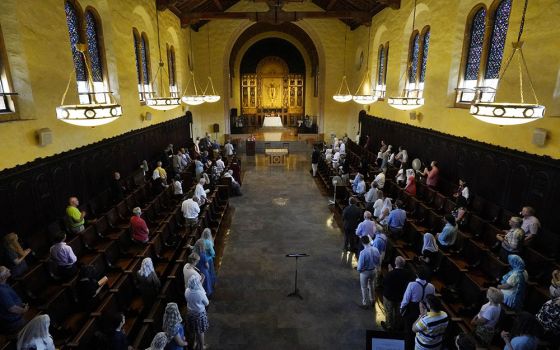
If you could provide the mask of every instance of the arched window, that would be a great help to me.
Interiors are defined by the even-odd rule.
[[[65,1],[65,7],[66,17],[72,53],[76,75],[80,103],[85,104],[96,103],[105,103],[109,100],[108,93],[108,88],[104,73],[104,64],[103,47],[101,39],[101,25],[94,8],[88,8],[83,15],[79,6],[75,1]],[[86,64],[86,59],[91,67],[89,73]]]
[[[145,33],[140,34],[136,28],[133,28],[133,35],[137,74],[138,80],[139,101],[143,101],[147,98],[151,97],[152,89],[150,78],[150,71],[148,39]]]
[[[176,78],[176,68],[175,51],[173,46],[168,46],[167,49],[168,72],[169,77],[170,95],[172,97],[178,97],[178,90]]]
[[[416,96],[421,97],[423,92],[425,78],[430,36],[430,32],[429,25],[423,28],[421,33],[415,31],[412,36],[410,46],[409,60],[408,81],[406,89],[407,96]]]
[[[13,112],[15,112],[15,106],[11,96],[12,91],[11,86],[11,82],[9,78],[9,74],[7,57],[4,45],[2,32],[0,27],[0,121],[4,121],[13,120]],[[10,117],[7,113],[8,113],[12,114]]]
[[[463,67],[457,91],[457,103],[471,103],[476,96],[476,91],[479,90],[481,94],[481,101],[492,102],[494,98],[502,62],[511,9],[511,0],[497,0],[488,12],[484,6],[474,8],[468,18],[465,39],[465,46],[463,52]]]
[[[384,45],[380,45],[378,53],[378,65],[377,80],[377,84],[376,88],[378,96],[381,98],[385,97],[386,89],[386,80],[388,61],[389,44],[388,42]]]

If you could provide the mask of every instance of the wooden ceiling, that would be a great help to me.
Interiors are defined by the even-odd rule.
[[[269,10],[264,12],[226,12],[240,0],[157,0],[157,10],[170,10],[180,18],[183,27],[190,26],[196,31],[207,22],[214,19],[247,19],[257,22],[265,22],[273,24],[279,24],[287,22],[292,22],[306,18],[338,18],[354,29],[362,25],[369,25],[373,16],[385,8],[390,7],[394,9],[399,9],[401,0],[251,0],[256,3],[267,3]],[[288,2],[300,3],[309,1],[320,7],[323,11],[285,11],[281,8]]]

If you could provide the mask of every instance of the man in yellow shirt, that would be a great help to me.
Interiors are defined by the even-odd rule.
[[[79,201],[77,197],[69,197],[69,204],[66,209],[67,222],[70,230],[74,233],[78,233],[84,230],[84,226],[86,213],[85,211],[81,211],[78,209]]]
[[[158,160],[156,169],[154,169],[153,175],[153,179],[156,180],[157,178],[161,178],[162,181],[165,185],[167,182],[167,175],[166,171],[162,166],[162,162]]]

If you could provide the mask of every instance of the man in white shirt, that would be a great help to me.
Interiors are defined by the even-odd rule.
[[[234,148],[232,144],[231,144],[229,140],[228,140],[224,146],[225,155],[228,157],[233,156],[234,152]]]
[[[216,166],[218,173],[220,173],[221,174],[225,168],[225,165],[221,157],[222,156],[218,156],[218,157],[216,161]]]
[[[181,177],[180,175],[176,175],[176,176],[173,182],[174,195],[177,196],[181,196],[182,198],[183,193]]]
[[[382,189],[384,188],[385,178],[385,169],[375,177],[374,182],[375,183],[377,184],[378,189]]]
[[[538,232],[541,226],[539,219],[534,216],[535,212],[534,208],[529,206],[525,206],[520,213],[523,219],[521,227],[525,233],[525,239],[526,241],[530,240],[534,238]]]
[[[182,213],[185,218],[187,225],[190,227],[196,226],[198,222],[198,216],[200,212],[200,208],[198,204],[199,198],[194,194],[193,197],[186,200],[182,202],[181,209]]]
[[[345,154],[345,147],[346,147],[344,142],[340,142],[339,150],[340,154]]]
[[[201,205],[205,204],[208,200],[207,199],[207,193],[209,193],[209,190],[204,190],[204,185],[206,184],[206,180],[205,178],[201,178],[195,188],[195,190],[194,194],[199,200],[200,205]]]

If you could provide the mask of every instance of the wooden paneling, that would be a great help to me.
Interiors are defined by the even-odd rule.
[[[435,159],[440,163],[441,176],[455,183],[460,176],[468,181],[471,192],[499,205],[515,213],[524,205],[534,206],[543,226],[553,231],[558,231],[557,224],[553,217],[560,212],[560,161],[487,144],[434,131],[371,116],[362,111],[359,116],[362,136],[370,135],[375,153],[382,139],[396,148],[401,145],[408,150],[410,162],[417,157],[426,164]],[[506,133],[505,129],[497,131]]]
[[[170,143],[178,146],[188,144],[192,119],[191,113],[187,112],[185,116],[139,130],[134,131],[73,150],[43,159],[38,159],[32,162],[0,172],[0,234],[14,230],[22,237],[46,226],[63,215],[69,195],[75,195],[79,197],[81,204],[85,204],[108,187],[113,171],[119,171],[124,179],[134,171],[137,170],[142,160],[153,160],[162,154],[165,147]]]

